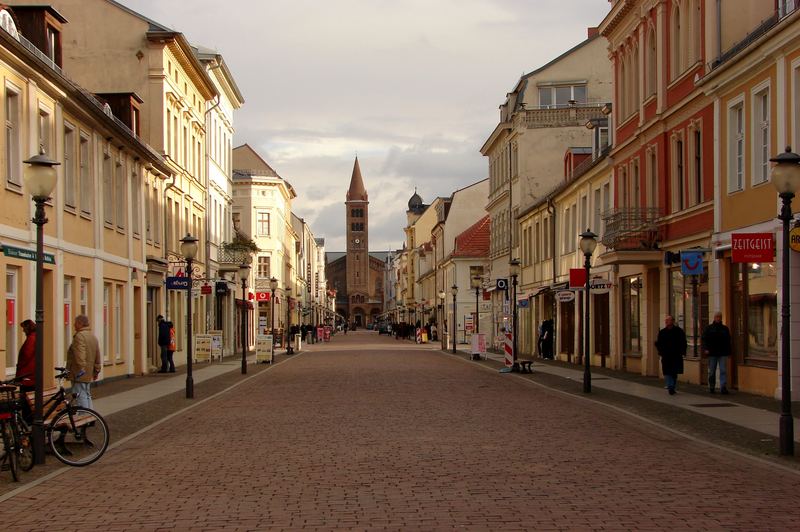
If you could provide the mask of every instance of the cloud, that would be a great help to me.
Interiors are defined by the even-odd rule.
[[[124,4],[184,34],[192,41],[221,51],[245,97],[245,106],[235,114],[236,144],[247,142],[260,151],[279,174],[291,182],[299,194],[292,208],[311,223],[316,236],[325,238],[328,250],[344,249],[344,199],[357,151],[370,197],[370,245],[374,250],[396,247],[402,242],[406,203],[416,186],[426,202],[484,178],[489,164],[477,151],[498,123],[498,107],[523,73],[532,71],[585,39],[587,27],[598,25],[609,9],[608,3],[596,0],[418,0],[381,1],[369,0],[232,0],[226,3],[213,0],[121,0]]]

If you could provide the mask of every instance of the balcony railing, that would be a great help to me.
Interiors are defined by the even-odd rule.
[[[251,252],[243,250],[231,250],[220,247],[217,251],[217,262],[220,264],[227,264],[240,265],[251,259]]]
[[[526,109],[518,115],[523,125],[527,128],[570,127],[583,127],[590,119],[595,119],[606,118],[601,110],[604,105],[601,103],[583,103],[563,108],[546,108]]]
[[[601,241],[606,247],[617,251],[652,250],[658,249],[658,244],[662,239],[662,225],[660,221],[661,216],[659,208],[647,207],[639,207],[637,208],[622,208],[609,211],[604,214],[605,230]]]

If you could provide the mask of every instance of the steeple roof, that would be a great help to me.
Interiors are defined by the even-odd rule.
[[[357,156],[356,156],[351,179],[347,195],[347,201],[368,201],[368,196],[363,181]]]

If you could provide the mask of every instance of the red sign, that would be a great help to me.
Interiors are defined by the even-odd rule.
[[[6,299],[6,309],[7,325],[13,326],[15,321],[15,300],[11,299]]]
[[[70,304],[65,302],[64,307],[64,324],[69,326],[70,322]]]
[[[212,293],[212,289],[211,285],[205,284],[200,287],[201,294],[207,295]]]
[[[774,262],[775,254],[775,246],[773,233],[733,233],[731,236],[732,248],[732,262],[739,263]]]
[[[271,293],[270,292],[258,291],[260,292],[256,292],[256,301],[261,302],[269,302],[270,300]]]
[[[580,288],[585,287],[586,283],[586,270],[582,268],[571,268],[569,274],[569,288]]]

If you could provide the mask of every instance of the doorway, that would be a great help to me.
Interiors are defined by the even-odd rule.
[[[610,322],[609,299],[609,293],[597,294],[593,295],[594,332],[594,352],[601,357],[601,367],[606,367],[606,359],[610,354]]]

